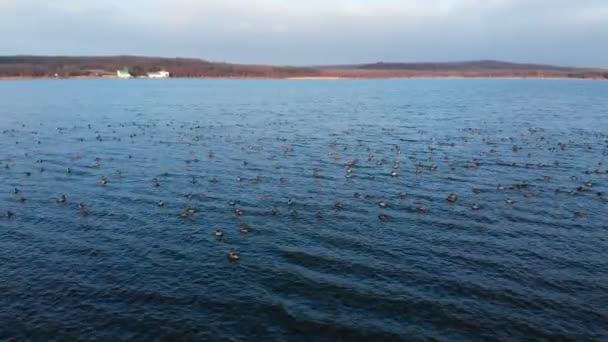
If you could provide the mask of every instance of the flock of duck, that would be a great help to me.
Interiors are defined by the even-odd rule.
[[[473,155],[467,161],[453,160],[445,152],[442,160],[437,158],[436,150],[441,144],[453,148],[459,141],[447,139],[430,139],[423,156],[411,154],[406,157],[402,150],[403,146],[393,144],[380,148],[365,147],[357,151],[359,158],[354,158],[344,162],[344,155],[349,152],[349,145],[340,143],[337,139],[329,143],[326,161],[343,167],[343,174],[347,187],[355,179],[360,168],[365,168],[367,176],[378,180],[378,186],[391,187],[390,178],[411,177],[440,170],[448,175],[458,169],[475,170],[485,167],[480,155],[485,154],[499,154],[498,146],[513,145],[510,149],[513,156],[522,153],[522,146],[517,145],[515,137],[496,139],[484,136],[481,140],[481,147],[486,146],[484,153]],[[599,135],[598,145],[602,154],[595,153],[595,166],[578,174],[574,174],[569,177],[573,183],[572,188],[554,187],[554,193],[591,193],[598,199],[606,203],[605,193],[599,190],[594,181],[582,179],[606,175],[607,171],[603,164],[603,160],[608,153],[608,137]],[[573,141],[563,142],[547,146],[542,130],[530,129],[527,134],[521,136],[522,144],[532,145],[525,147],[543,148],[553,153],[566,150],[577,144]],[[38,172],[45,172],[45,160],[39,159],[28,150],[21,150],[17,147],[18,152],[0,161],[7,180],[18,176],[9,173],[14,166],[27,160],[37,159]],[[381,211],[376,218],[382,222],[389,222],[395,218],[383,211],[391,207],[387,199],[378,198],[374,195],[353,191],[352,198],[374,200]],[[524,199],[536,196],[530,182],[521,182],[513,184],[496,184],[496,192],[517,191]],[[532,162],[533,157],[531,153],[520,157],[529,159],[525,162],[511,162],[508,166],[541,169],[547,166],[560,166],[560,161],[557,156],[552,165]],[[104,136],[104,132],[96,129],[94,138],[88,142],[103,143],[107,138],[117,143],[122,139],[111,125],[107,125],[114,135]],[[15,146],[19,146],[22,132],[15,129],[7,129],[2,132],[3,146],[9,146],[9,140],[14,139]],[[202,127],[172,122],[167,122],[166,127],[171,127],[178,132],[189,132]],[[445,189],[445,201],[451,204],[457,203],[464,194]],[[188,136],[184,133],[179,133],[192,149],[205,138],[199,135]],[[188,207],[175,214],[184,220],[193,217],[199,210],[194,207]],[[282,153],[286,161],[289,156],[295,155],[295,147],[282,139]],[[309,173],[314,179],[323,179],[327,168],[310,166]],[[10,190],[19,203],[27,203],[28,197],[17,187],[12,185]],[[285,202],[289,215],[297,218],[296,199],[290,198]],[[136,143],[138,138],[146,135],[146,128],[140,126],[138,132],[130,134],[127,142]],[[111,185],[113,179],[104,173],[97,180],[98,186],[107,187]],[[238,207],[236,200],[228,203],[236,217],[246,216],[244,210]],[[347,209],[349,203],[344,200],[336,200],[331,210],[339,211]],[[89,216],[89,206],[85,203],[77,203],[78,213],[83,216]],[[241,259],[238,251],[231,250],[226,253],[227,259],[233,263]],[[488,205],[497,205],[494,203],[474,203],[469,206],[471,211],[481,211]],[[243,223],[238,226],[238,232],[243,236],[255,231],[248,225]],[[55,200],[59,205],[69,203],[69,194],[58,194]],[[422,215],[430,213],[430,208],[423,204],[417,204],[414,210]],[[148,180],[148,186],[158,188],[162,186],[160,176]],[[102,173],[104,169],[103,158],[98,157],[92,167]],[[7,219],[18,219],[19,210],[4,210]],[[224,233],[219,227],[214,230],[214,237],[220,242],[224,240]],[[583,210],[573,210],[572,215],[576,218],[584,218],[589,214]],[[405,200],[412,195],[399,189],[394,189],[400,199]],[[28,170],[22,174],[29,179],[36,177],[35,170]],[[470,135],[482,136],[480,131],[472,129],[463,130]],[[513,198],[504,199],[506,205],[513,206],[519,202]],[[74,165],[66,165],[64,170],[65,174],[73,174]],[[217,177],[211,177],[208,181],[211,186],[221,181]],[[270,215],[278,215],[281,210],[277,207],[271,207]],[[471,187],[470,191],[474,194],[480,194],[483,190],[478,187]],[[249,180],[260,182],[266,178],[259,174]],[[212,160],[217,157],[217,152],[209,151],[206,156]],[[192,176],[190,181],[192,185],[198,184],[200,178]],[[369,167],[378,167],[378,173],[370,175]],[[187,164],[199,162],[198,158],[183,160]],[[164,199],[160,199],[155,203],[159,207],[165,207]],[[546,174],[542,179],[548,183],[554,177]],[[289,181],[285,176],[277,180],[283,185]],[[117,177],[122,177],[123,171],[116,170],[112,173]],[[68,129],[60,127],[57,132],[65,135]],[[274,154],[267,159],[277,162],[278,154]],[[580,149],[591,150],[595,146],[585,145]],[[235,182],[243,182],[246,177],[238,176]],[[268,201],[268,195],[261,195],[260,201]],[[404,169],[401,164],[409,161],[409,167]],[[249,161],[243,160],[242,165],[246,168]],[[85,138],[78,138],[79,143],[85,143]],[[276,165],[275,170],[281,170],[283,166]],[[324,214],[320,211],[314,214],[321,217]],[[128,128],[128,124],[119,124],[123,128]],[[365,151],[365,157],[360,156],[361,150]],[[94,130],[90,124],[85,129]],[[37,141],[33,145],[40,145],[42,141]],[[471,137],[460,140],[468,142]],[[161,127],[155,123],[150,127]],[[193,194],[189,193],[185,196],[191,198]],[[427,133],[419,131],[419,136]],[[126,158],[133,159],[130,153]],[[436,164],[441,160],[442,167]],[[251,146],[252,151],[258,147]],[[35,130],[32,135],[39,134]]]

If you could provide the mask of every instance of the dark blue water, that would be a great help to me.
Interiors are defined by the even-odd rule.
[[[579,81],[463,80],[352,81],[137,81],[6,81],[0,87],[0,339],[113,340],[383,340],[556,339],[599,340],[608,338],[608,114],[608,83]],[[240,260],[232,263],[226,256],[231,250],[240,253]],[[251,227],[248,235],[238,232],[242,223]],[[225,234],[221,241],[213,235],[218,228]],[[445,200],[451,192],[458,196],[454,203]]]

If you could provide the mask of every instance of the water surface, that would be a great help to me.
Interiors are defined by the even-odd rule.
[[[608,338],[608,229],[607,211],[608,82],[496,80],[298,81],[108,80],[56,81],[0,81],[0,326],[0,339],[115,340],[252,340],[557,339],[598,340]],[[241,261],[229,262],[225,254],[232,250],[240,252]],[[198,210],[184,219],[179,213],[190,208]],[[455,204],[445,200],[450,192],[459,196]],[[248,235],[238,232],[243,223],[252,228]],[[217,228],[225,233],[222,242],[214,238]],[[56,201],[64,193],[66,204]]]

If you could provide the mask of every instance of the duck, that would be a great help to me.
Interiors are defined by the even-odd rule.
[[[479,204],[473,204],[471,207],[472,210],[480,210],[481,208]]]
[[[164,202],[161,200],[160,199],[157,203],[158,208],[159,207],[163,207],[164,206]]]
[[[84,204],[83,203],[79,203],[78,206],[79,211],[82,216],[87,216],[88,214],[88,210]]]
[[[67,201],[67,199],[65,195],[63,194],[61,194],[59,198],[55,200],[59,203],[66,203]]]
[[[236,261],[240,260],[240,256],[238,252],[232,251],[230,251],[227,255],[228,260],[232,262],[236,262]]]
[[[389,221],[392,217],[388,216],[390,215],[384,214],[379,214],[378,217],[380,221],[385,222]]]
[[[424,214],[428,211],[426,207],[422,206],[419,206],[417,209],[418,213],[423,214]]]
[[[9,218],[11,218],[15,215],[14,212],[13,212],[9,210],[6,212],[6,217]]]
[[[577,211],[574,213],[575,217],[580,218],[582,218],[586,216],[586,213],[581,211]]]
[[[398,175],[398,173],[397,172],[393,170],[390,174],[392,178],[393,177],[397,177]]]
[[[481,189],[477,188],[473,188],[472,191],[472,192],[476,194],[480,194],[481,193]]]
[[[458,197],[457,196],[455,193],[450,193],[447,198],[447,201],[451,203],[455,203],[456,202]]]
[[[190,216],[190,213],[187,211],[181,211],[179,214],[180,217],[182,218],[186,218]]]
[[[387,208],[388,206],[387,202],[383,201],[379,201],[378,203],[379,207],[383,208]]]
[[[296,202],[292,199],[290,199],[287,201],[287,205],[290,206],[294,204]]]
[[[234,211],[235,215],[238,216],[243,216],[244,214],[244,213],[241,209],[235,208]]]
[[[517,203],[516,201],[509,199],[508,198],[505,202],[508,204],[512,205]]]
[[[335,203],[334,208],[338,210],[340,210],[344,209],[344,204],[343,206],[342,202],[339,201]]]
[[[399,196],[401,199],[404,199],[409,195],[405,192],[401,192],[400,191]]]
[[[19,200],[21,203],[25,203],[27,200],[27,198],[23,196],[22,195],[19,199]]]
[[[17,188],[14,188],[13,193],[15,194],[17,194],[21,191]]]
[[[102,185],[106,185],[108,182],[107,178],[105,176],[101,176],[100,179],[101,186]]]
[[[161,186],[160,185],[160,183],[159,179],[155,178],[152,181],[154,186],[157,187]]]
[[[218,229],[215,231],[215,235],[216,239],[220,240],[223,239],[224,235],[222,231]]]
[[[241,224],[239,228],[240,233],[242,234],[246,234],[250,232],[250,228],[249,226],[245,224]]]

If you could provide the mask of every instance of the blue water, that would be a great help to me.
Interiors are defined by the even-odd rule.
[[[553,339],[599,340],[608,338],[608,112],[608,82],[516,80],[277,81],[132,80],[0,81],[0,339],[111,340],[388,340]],[[240,260],[231,263],[226,256],[231,250],[240,253]],[[238,231],[243,223],[252,229],[247,235]],[[454,204],[446,200],[450,192],[459,196]],[[222,230],[224,239],[215,239],[215,230]]]

